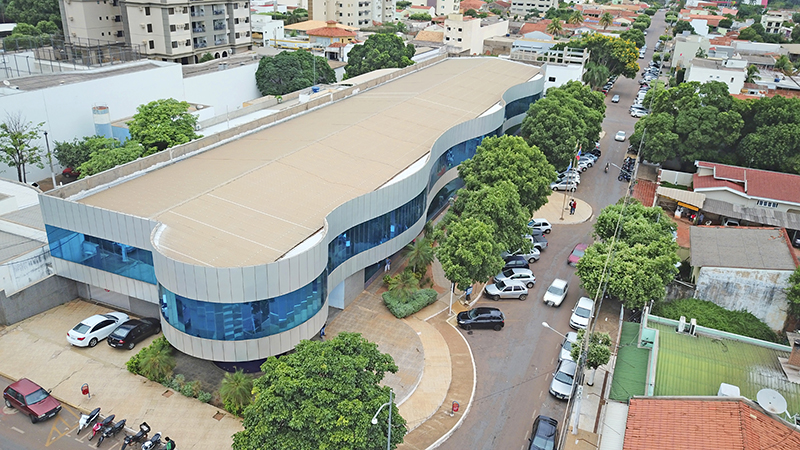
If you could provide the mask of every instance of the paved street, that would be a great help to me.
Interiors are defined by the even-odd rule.
[[[552,233],[548,235],[548,248],[543,251],[541,260],[531,266],[537,277],[537,283],[527,302],[507,301],[498,303],[481,299],[477,305],[499,306],[506,314],[506,326],[502,332],[478,331],[466,337],[472,348],[477,368],[478,385],[471,411],[460,428],[440,447],[444,449],[526,449],[534,417],[542,413],[554,417],[562,427],[567,402],[557,400],[548,393],[562,337],[541,325],[544,320],[563,334],[570,330],[568,323],[572,308],[579,297],[587,294],[580,289],[579,280],[574,275],[575,269],[568,266],[565,261],[576,243],[592,243],[591,235],[594,219],[582,224],[561,226],[554,222]],[[576,197],[590,204],[597,215],[604,207],[615,202],[624,195],[627,184],[617,180],[618,170],[602,171],[606,161],[621,165],[629,142],[614,141],[616,131],[623,130],[629,137],[633,132],[636,119],[630,117],[629,110],[638,89],[638,77],[634,80],[620,78],[608,96],[606,116],[603,126],[605,134],[601,141],[602,155],[597,164],[584,173]],[[560,308],[546,307],[540,298],[554,278],[566,278],[570,283],[570,292]],[[654,17],[647,36],[648,54],[638,62],[644,66],[652,59],[653,48],[665,28],[664,13],[660,12]],[[598,328],[615,334],[620,305],[605,303],[600,314]],[[614,94],[620,94],[620,103],[614,104],[609,101]]]
[[[81,414],[75,409],[67,405],[62,405],[62,410],[52,419],[40,423],[32,424],[27,416],[12,408],[8,408],[3,403],[0,418],[0,449],[7,450],[53,449],[58,450],[84,450],[88,448],[96,448],[97,437],[90,441],[91,430],[82,431],[80,437],[76,433],[79,419]],[[113,449],[119,449],[124,435],[121,433],[117,436],[104,440],[100,448]],[[6,386],[12,383],[10,379],[0,376],[0,386]]]

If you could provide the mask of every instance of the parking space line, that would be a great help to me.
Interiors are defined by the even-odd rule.
[[[26,433],[22,430],[18,428],[12,426],[11,429],[15,431],[16,431],[21,434],[25,434]]]

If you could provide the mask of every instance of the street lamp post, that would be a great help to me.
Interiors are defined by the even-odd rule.
[[[542,322],[542,326],[551,330],[558,334],[566,339],[568,338],[563,334],[557,330],[555,329],[546,322]]]
[[[387,450],[391,450],[391,430],[392,424],[391,420],[392,416],[392,401],[393,395],[391,387],[389,391],[390,395],[389,402],[382,405],[375,414],[371,420],[371,424],[376,425],[378,422],[377,417],[380,412],[384,407],[389,406],[388,422],[387,431]]]
[[[44,131],[44,135],[46,144],[48,160],[49,160],[49,164],[51,172],[51,178],[54,190],[57,186],[56,185],[56,179],[53,167],[52,159],[52,155],[50,151],[48,136],[48,132]]]

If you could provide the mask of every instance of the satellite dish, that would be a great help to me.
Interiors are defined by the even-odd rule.
[[[769,412],[778,415],[785,413],[787,410],[787,402],[783,396],[778,392],[772,389],[762,389],[757,394],[757,401],[760,406]]]
[[[10,82],[7,80],[3,80],[3,84],[6,86],[10,86]]]

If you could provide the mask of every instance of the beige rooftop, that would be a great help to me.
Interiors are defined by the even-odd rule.
[[[427,153],[436,139],[445,131],[458,124],[477,117],[501,99],[501,95],[510,87],[530,80],[538,71],[535,67],[495,58],[463,58],[448,60],[330,105],[157,170],[82,199],[83,203],[154,220],[167,225],[158,242],[159,250],[169,257],[189,263],[217,267],[247,266],[273,262],[323,227],[325,216],[344,202],[377,189]]]

